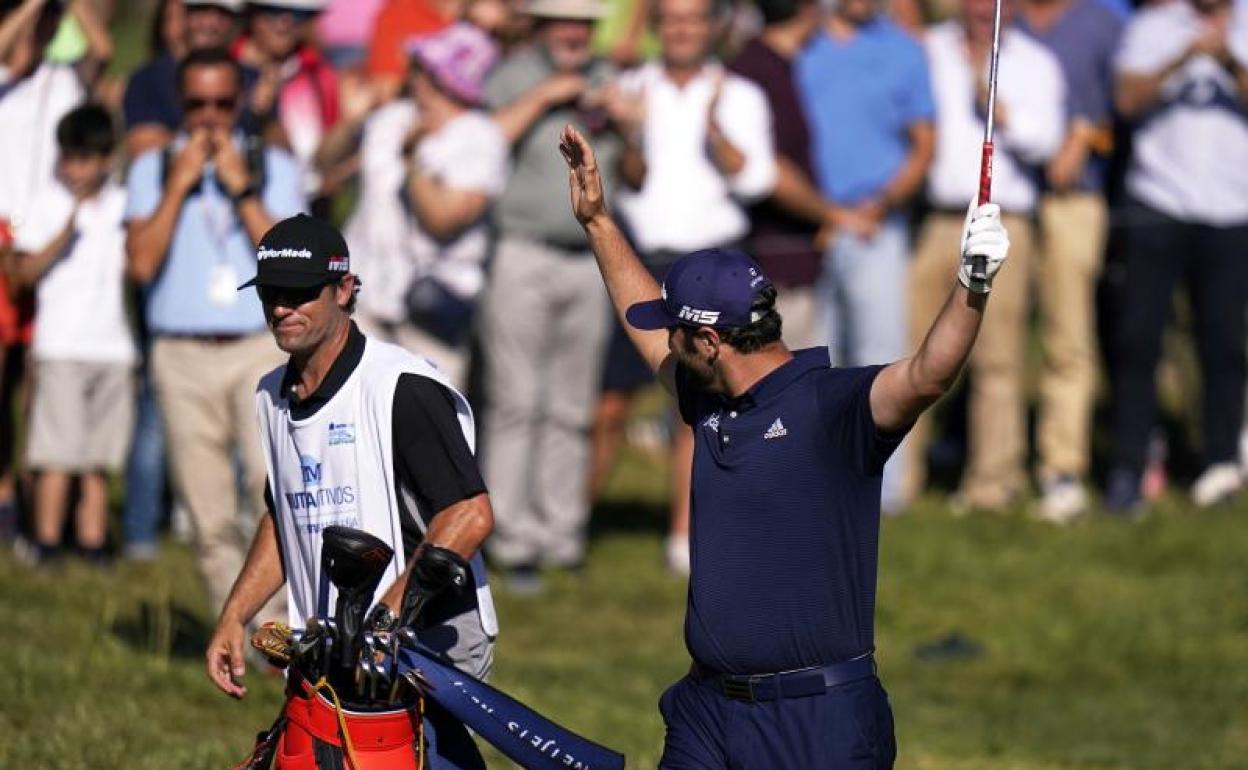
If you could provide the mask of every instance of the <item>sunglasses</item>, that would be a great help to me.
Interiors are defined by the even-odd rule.
[[[213,99],[209,99],[194,97],[188,97],[183,100],[183,105],[186,112],[194,112],[202,110],[206,108],[211,108],[215,110],[228,112],[234,110],[238,103],[238,97],[225,97]]]
[[[337,282],[317,284],[311,287],[299,288],[271,286],[258,286],[257,290],[262,303],[267,306],[279,306],[294,309],[318,299],[324,287]]]

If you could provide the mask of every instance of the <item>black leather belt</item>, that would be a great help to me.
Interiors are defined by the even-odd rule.
[[[869,653],[859,657],[826,666],[800,669],[769,674],[751,675],[710,674],[694,672],[727,698],[750,702],[757,702],[809,696],[822,694],[830,688],[874,676],[877,670],[873,656]]]

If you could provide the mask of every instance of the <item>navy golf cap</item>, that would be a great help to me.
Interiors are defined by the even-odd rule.
[[[707,249],[688,254],[672,265],[663,282],[660,299],[637,303],[627,309],[626,318],[629,324],[640,330],[658,330],[680,325],[699,327],[706,326],[723,329],[745,326],[760,319],[751,313],[751,307],[761,292],[772,284],[755,261],[743,252],[731,249]]]
[[[350,271],[350,261],[348,247],[341,233],[332,225],[305,214],[299,214],[276,223],[262,238],[257,250],[257,276],[240,286],[240,290],[254,285],[296,289],[311,288],[335,281]]]

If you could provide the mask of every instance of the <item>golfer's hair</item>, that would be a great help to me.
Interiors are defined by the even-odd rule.
[[[351,296],[344,308],[344,310],[349,316],[354,315],[356,308],[359,294],[361,290],[361,286],[357,275]]]
[[[241,66],[230,54],[228,50],[222,47],[193,50],[178,63],[176,81],[179,95],[184,94],[186,76],[194,68],[225,67],[230,69],[234,74],[238,93],[241,93],[243,85],[243,74]]]
[[[117,143],[117,135],[112,118],[107,110],[99,105],[89,103],[78,107],[65,114],[58,123],[56,129],[56,138],[61,154],[68,154],[106,157],[112,155]]]
[[[777,292],[773,286],[767,286],[759,294],[751,306],[751,314],[761,314],[759,318],[747,325],[721,330],[719,334],[721,341],[729,345],[742,354],[752,353],[780,340],[782,335],[782,319],[775,307]]]

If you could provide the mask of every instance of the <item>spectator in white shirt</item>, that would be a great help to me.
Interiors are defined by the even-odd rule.
[[[972,385],[969,416],[970,452],[960,491],[961,501],[974,508],[1003,509],[1025,490],[1024,462],[1026,435],[1023,383],[1024,341],[1028,304],[1028,278],[1035,242],[1032,221],[1039,199],[1038,170],[1061,147],[1065,125],[1065,86],[1059,62],[1045,47],[1011,27],[1010,3],[1004,4],[995,121],[996,126],[992,202],[999,204],[1011,239],[1012,271],[993,286],[993,298],[979,341],[971,357]],[[925,42],[931,67],[936,105],[936,149],[926,188],[933,209],[921,227],[910,277],[911,343],[917,346],[945,299],[942,280],[958,257],[947,245],[959,236],[968,202],[977,195],[986,106],[988,57],[992,36],[994,0],[966,0],[960,17],[929,29]],[[911,491],[920,487],[926,428],[923,419],[912,433]]]
[[[1245,385],[1245,294],[1248,278],[1248,8],[1233,8],[1229,0],[1173,0],[1143,9],[1129,22],[1116,62],[1118,110],[1134,123],[1133,149],[1125,183],[1129,201],[1121,216],[1124,226],[1123,268],[1115,289],[1117,304],[1114,348],[1114,467],[1107,482],[1106,507],[1129,515],[1140,507],[1140,481],[1149,436],[1156,419],[1155,373],[1165,324],[1175,284],[1187,280],[1202,376],[1203,473],[1192,488],[1197,505],[1216,504],[1237,492],[1243,483],[1236,459]]]
[[[29,295],[9,291],[4,274],[11,268],[11,236],[26,221],[33,199],[53,183],[56,152],[55,131],[58,121],[85,98],[84,80],[99,73],[108,37],[89,36],[89,55],[73,65],[48,61],[43,54],[62,20],[64,5],[46,0],[24,0],[3,4],[0,16],[0,181],[0,269],[0,317],[0,522],[12,519],[14,448],[15,444],[14,397],[24,377],[25,350],[31,344],[33,304]],[[79,11],[75,15],[90,21],[90,14]],[[98,32],[98,25],[90,25],[91,32]]]
[[[81,480],[75,519],[78,545],[86,557],[102,562],[106,528],[107,474],[120,471],[129,445],[134,409],[133,370],[136,354],[123,306],[123,280],[125,264],[124,190],[110,179],[116,136],[109,114],[100,106],[88,105],[69,112],[56,127],[60,155],[56,161],[57,183],[44,188],[35,199],[17,237],[16,282],[20,288],[37,290],[38,305],[33,351],[36,375],[27,447],[27,467],[38,473],[35,488],[35,542],[42,560],[58,551],[73,476]]]
[[[643,261],[659,281],[676,259],[694,250],[741,245],[751,226],[746,206],[771,194],[777,177],[771,115],[765,94],[756,84],[729,72],[713,55],[718,33],[724,29],[730,7],[722,0],[657,0],[654,22],[661,49],[659,60],[648,63],[622,80],[623,89],[642,96],[643,114],[638,137],[644,160],[644,178],[636,191],[619,195],[620,212]],[[672,526],[668,546],[668,563],[675,571],[686,572],[689,480],[692,457],[692,433],[684,424],[677,426],[673,444]],[[625,413],[633,391],[650,379],[649,370],[617,327],[604,376],[604,398],[617,401],[616,413]],[[617,440],[602,433],[604,443]]]

